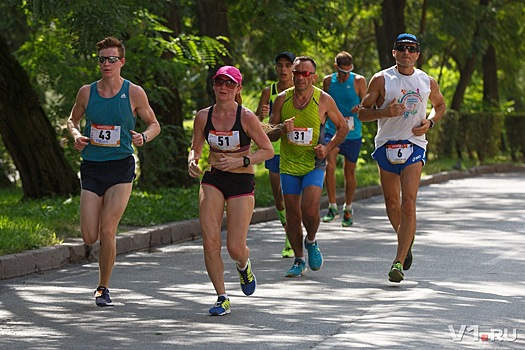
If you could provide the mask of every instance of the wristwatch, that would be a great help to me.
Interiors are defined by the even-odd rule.
[[[145,133],[141,133],[142,139],[143,139],[143,143],[144,145],[147,141],[147,135],[146,137]]]
[[[247,156],[243,156],[243,165],[244,167],[248,167],[250,165],[251,161],[249,157]]]
[[[435,123],[434,122],[432,119],[428,119],[429,122],[430,120],[430,125],[429,129],[433,128]]]

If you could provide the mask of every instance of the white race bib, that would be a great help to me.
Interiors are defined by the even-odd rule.
[[[388,160],[393,164],[404,164],[413,153],[413,144],[387,144],[386,147],[386,155]]]
[[[349,129],[350,131],[354,130],[354,117],[352,116],[348,116],[350,117],[344,117],[349,127]]]
[[[91,144],[98,146],[111,147],[120,147],[121,131],[121,126],[102,125],[96,124],[91,124],[91,129],[90,140]]]
[[[313,133],[313,128],[306,128],[294,127],[293,131],[292,131],[287,134],[288,140],[288,142],[297,145],[301,146],[305,146],[312,145]]]
[[[222,131],[210,130],[208,137],[208,142],[211,147],[217,150],[226,151],[235,151],[240,149],[240,135],[239,131]]]

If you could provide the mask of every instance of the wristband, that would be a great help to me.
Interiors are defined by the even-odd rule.
[[[141,133],[143,141],[143,143],[144,145],[147,141],[147,135],[146,137],[145,133]]]
[[[433,128],[435,123],[434,122],[432,119],[428,119],[429,122],[430,120],[430,125],[429,129],[432,129]]]

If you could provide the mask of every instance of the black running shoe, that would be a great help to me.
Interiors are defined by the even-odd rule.
[[[412,247],[414,243],[414,239],[413,239],[410,247],[403,264],[403,269],[404,271],[409,270],[412,264],[413,260]]]
[[[105,288],[106,287],[98,286],[94,294],[95,297],[96,305],[102,307],[109,306],[113,306],[113,303],[110,297],[109,293],[109,289]]]

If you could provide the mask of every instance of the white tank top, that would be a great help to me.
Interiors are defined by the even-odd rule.
[[[406,108],[404,114],[398,117],[384,118],[378,120],[378,130],[375,140],[375,147],[379,148],[388,141],[407,140],[425,149],[427,144],[425,135],[419,136],[415,136],[412,132],[412,128],[421,125],[421,121],[427,117],[427,104],[430,93],[430,79],[426,73],[416,68],[412,75],[408,76],[399,73],[397,69],[393,66],[383,71],[385,83],[385,99],[383,104],[379,109],[385,109],[392,99],[396,99],[398,103],[403,103]]]

